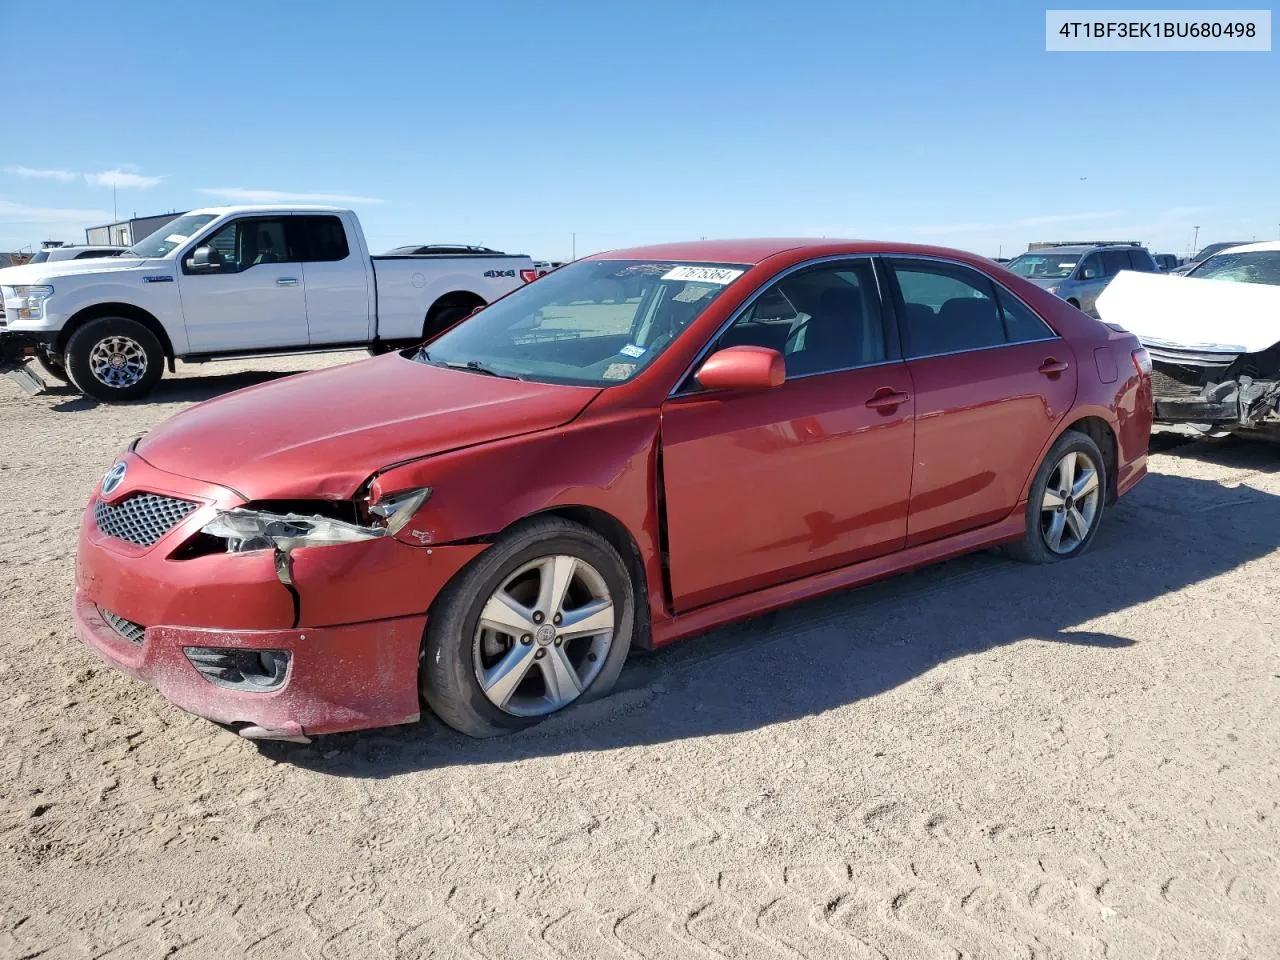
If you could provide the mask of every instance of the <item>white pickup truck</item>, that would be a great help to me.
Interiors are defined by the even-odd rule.
[[[115,258],[35,264],[0,269],[0,372],[10,372],[31,391],[43,389],[43,381],[29,370],[25,361],[34,357],[50,376],[69,381],[84,394],[103,401],[131,400],[146,394],[178,359],[187,362],[368,347],[374,353],[420,342],[537,276],[531,258],[486,250],[371,257],[356,214],[341,208],[288,206],[239,206],[201,209],[185,214]]]

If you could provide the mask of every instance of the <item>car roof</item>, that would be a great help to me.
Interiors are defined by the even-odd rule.
[[[1146,249],[1146,247],[1138,246],[1128,243],[1111,243],[1109,244],[1077,244],[1047,247],[1035,250],[1027,251],[1019,256],[1030,254],[1036,255],[1043,254],[1065,253],[1069,254],[1076,253],[1083,253],[1096,250],[1121,249],[1131,250],[1138,249]]]
[[[1216,251],[1214,255],[1230,252],[1261,252],[1280,251],[1280,241],[1262,241],[1235,245]]]
[[[600,260],[642,260],[723,263],[754,265],[782,253],[792,253],[798,260],[810,257],[867,254],[888,254],[957,257],[981,261],[987,259],[976,254],[944,247],[887,241],[816,238],[747,238],[678,242],[616,249],[595,254],[585,259]]]

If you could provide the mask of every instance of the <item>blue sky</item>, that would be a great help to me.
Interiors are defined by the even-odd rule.
[[[551,259],[577,254],[635,243],[706,236],[825,235],[931,242],[1005,256],[1038,239],[1140,238],[1160,251],[1186,252],[1198,223],[1200,242],[1280,235],[1280,132],[1273,120],[1280,95],[1279,53],[1045,53],[1045,4],[934,2],[587,2],[255,3],[56,4],[0,0],[7,120],[0,150],[0,251],[55,238],[83,241],[83,226],[111,219],[113,183],[122,217],[238,200],[313,197],[354,206],[376,251],[405,242],[475,241]]]

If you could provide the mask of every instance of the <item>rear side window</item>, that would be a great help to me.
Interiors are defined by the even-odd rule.
[[[1103,250],[1101,254],[1103,266],[1103,276],[1112,277],[1122,270],[1131,269],[1128,251],[1124,250]]]
[[[1004,318],[1007,342],[1018,343],[1052,338],[1057,335],[1044,321],[1022,302],[1002,288],[997,285],[997,298]]]
[[[1034,311],[982,273],[966,266],[928,261],[888,260],[901,294],[900,311],[905,353],[908,358],[918,358],[1052,338],[1057,335]]]
[[[905,352],[908,357],[923,357],[1003,345],[1006,341],[1003,319],[993,283],[984,275],[967,267],[930,261],[888,260],[902,297],[902,326]]]
[[[1149,272],[1155,272],[1156,266],[1152,258],[1147,251],[1140,249],[1129,250],[1129,258],[1132,269],[1136,271]]]
[[[345,260],[350,253],[344,228],[339,217],[328,215],[293,215],[287,222],[291,259],[304,262],[331,262]]]

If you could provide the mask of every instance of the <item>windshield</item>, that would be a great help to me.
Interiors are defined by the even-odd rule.
[[[1241,245],[1250,241],[1216,243],[1208,245],[1200,250],[1190,261],[1192,263],[1199,263],[1220,251],[1232,247]]]
[[[157,258],[165,256],[217,217],[213,214],[189,214],[175,219],[126,250],[121,255],[126,257]]]
[[[610,386],[631,379],[654,359],[747,269],[745,265],[608,260],[576,262],[550,273],[489,306],[428,345],[416,357],[421,362],[550,383]]]
[[[1219,254],[1211,257],[1193,270],[1187,275],[1200,279],[1213,279],[1238,282],[1280,285],[1280,251],[1260,251],[1256,252],[1232,252]]]
[[[1080,258],[1080,254],[1046,253],[1030,253],[1017,256],[1005,266],[1018,275],[1030,279],[1063,279],[1069,277]]]

